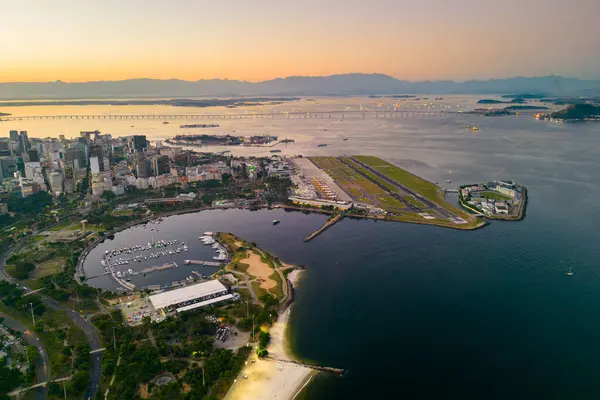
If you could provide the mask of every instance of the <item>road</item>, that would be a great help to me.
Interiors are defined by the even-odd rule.
[[[5,314],[0,313],[0,317],[4,318],[2,325],[22,333],[24,341],[30,346],[34,346],[38,350],[39,357],[35,364],[37,371],[37,383],[46,382],[50,379],[50,371],[48,355],[46,350],[42,343],[35,333],[18,321],[17,321]],[[35,389],[35,398],[41,400],[47,398],[48,387],[47,386],[42,386]]]
[[[52,299],[44,296],[39,296],[44,305],[54,310],[65,311],[68,316],[73,320],[74,324],[85,332],[90,348],[90,351],[97,350],[101,348],[97,332],[92,324],[83,317],[76,311],[69,309]],[[99,352],[90,354],[91,359],[90,380],[85,395],[84,399],[92,398],[93,399],[98,390],[101,378],[102,352]],[[5,257],[11,252],[9,251],[6,255],[0,256],[0,279],[13,283],[18,283],[4,271],[5,261]],[[27,292],[34,291],[31,289],[20,284],[18,285]],[[49,365],[46,358],[46,364]]]

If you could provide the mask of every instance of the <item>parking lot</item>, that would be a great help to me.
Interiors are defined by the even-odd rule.
[[[352,198],[336,184],[334,180],[323,170],[319,168],[308,158],[294,158],[293,162],[300,175],[303,176],[307,183],[312,185],[312,179],[314,178],[323,181],[337,196],[338,201],[352,202]]]
[[[125,321],[131,326],[140,325],[146,316],[150,317],[153,321],[158,322],[164,320],[165,316],[162,311],[156,311],[152,305],[148,297],[147,297],[120,304]]]

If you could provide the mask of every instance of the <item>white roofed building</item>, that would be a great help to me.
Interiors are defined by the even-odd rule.
[[[217,280],[205,282],[149,296],[150,301],[156,310],[162,309],[166,311],[173,311],[182,312],[228,300],[235,298],[222,283]]]

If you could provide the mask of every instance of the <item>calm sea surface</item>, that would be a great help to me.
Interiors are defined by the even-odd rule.
[[[495,222],[483,229],[471,232],[408,224],[344,220],[310,243],[303,243],[301,239],[325,220],[323,216],[281,211],[212,211],[168,218],[158,226],[158,232],[140,227],[125,231],[92,252],[85,267],[87,275],[93,276],[104,248],[146,243],[154,239],[176,238],[187,242],[191,253],[179,258],[211,257],[212,252],[197,241],[203,231],[230,231],[267,249],[288,262],[307,265],[292,311],[290,332],[297,355],[307,360],[350,370],[347,378],[316,377],[301,396],[308,399],[489,398],[595,399],[600,397],[600,311],[600,246],[598,231],[600,216],[600,125],[550,124],[523,116],[502,118],[469,117],[392,120],[225,121],[223,131],[246,133],[265,132],[298,139],[284,150],[284,154],[329,154],[354,153],[378,155],[431,180],[452,180],[452,185],[500,178],[517,179],[530,190],[526,218],[520,222]],[[134,122],[86,121],[85,128],[78,122],[20,122],[1,124],[7,129],[28,129],[33,137],[38,126],[42,136],[61,133],[74,137],[82,129],[100,129],[105,132],[124,134]],[[155,120],[147,129],[130,128],[159,140],[178,131],[179,121],[163,126]],[[182,277],[166,273],[147,283],[168,283]],[[103,287],[112,287],[107,277],[89,281]],[[234,154],[260,153],[254,149],[233,149]],[[187,277],[190,272],[180,265],[177,273]],[[477,133],[465,129],[467,124],[480,127]],[[344,107],[338,99],[322,100]],[[270,222],[276,218],[283,222],[275,228]],[[328,143],[328,148],[317,148],[316,143]],[[565,275],[571,266],[575,275]]]

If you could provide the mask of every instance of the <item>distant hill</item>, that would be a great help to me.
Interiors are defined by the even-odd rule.
[[[431,94],[491,94],[514,93],[543,93],[547,95],[569,96],[600,92],[600,81],[583,80],[553,76],[537,77],[516,77],[504,79],[480,80],[473,80],[461,82],[449,81],[432,81],[412,82],[401,80],[382,74],[357,74],[351,74],[311,77],[294,76],[253,83],[244,81],[215,79],[194,81],[142,79],[70,83],[60,81],[37,83],[0,83],[0,99],[5,100],[32,99],[69,99],[155,97],[183,98],[200,97],[269,96],[328,96]]]
[[[600,119],[600,107],[589,104],[574,104],[565,109],[559,111],[551,114],[552,119],[553,118],[574,121],[589,119]]]

